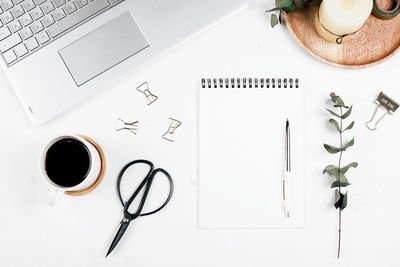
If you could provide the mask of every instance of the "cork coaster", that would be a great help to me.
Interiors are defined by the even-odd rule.
[[[99,154],[101,163],[100,170],[99,174],[95,181],[89,186],[86,188],[80,190],[74,191],[65,191],[65,194],[72,196],[79,196],[84,195],[94,190],[100,183],[103,179],[105,173],[106,165],[106,161],[104,153],[100,146],[93,140],[87,136],[79,135],[81,137],[92,144],[95,147]]]

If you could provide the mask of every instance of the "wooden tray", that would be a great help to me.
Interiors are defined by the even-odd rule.
[[[314,15],[321,1],[314,1],[305,8],[296,10],[289,14],[284,14],[284,20],[290,32],[302,47],[313,56],[320,60],[333,66],[350,69],[356,69],[368,67],[376,65],[386,60],[392,56],[399,50],[400,42],[400,15],[390,20],[381,20],[371,15],[364,26],[354,39],[340,45],[334,43],[330,43],[321,38],[316,31],[314,25]],[[388,0],[383,0],[382,6],[385,7],[391,6]]]

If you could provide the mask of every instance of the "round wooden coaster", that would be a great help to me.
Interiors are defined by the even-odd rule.
[[[321,1],[316,1],[307,5],[306,8],[299,8],[289,14],[284,13],[284,19],[289,31],[300,45],[303,48],[314,57],[321,61],[337,67],[352,69],[356,69],[368,67],[376,65],[386,60],[392,56],[399,50],[400,44],[400,14],[391,20],[381,20],[372,15],[368,19],[365,25],[355,37],[347,42],[340,45],[326,41],[318,35],[314,25],[315,13]],[[391,0],[379,0],[382,6],[388,7]]]
[[[65,194],[72,196],[80,196],[88,193],[92,191],[99,185],[103,178],[105,173],[106,165],[106,161],[104,153],[100,146],[92,139],[86,136],[80,135],[79,136],[83,138],[94,146],[98,152],[100,156],[101,165],[99,174],[95,181],[89,186],[86,188],[80,190],[74,191],[65,191]]]

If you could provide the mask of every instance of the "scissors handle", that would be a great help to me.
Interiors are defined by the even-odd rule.
[[[136,160],[131,162],[124,166],[119,175],[117,181],[117,188],[119,197],[122,204],[124,208],[124,217],[130,221],[135,219],[140,216],[145,216],[153,214],[159,211],[165,207],[172,197],[174,186],[172,178],[168,172],[163,169],[159,168],[154,170],[154,165],[150,161],[144,160]],[[152,184],[155,177],[158,172],[163,173],[167,178],[169,182],[170,188],[169,194],[166,200],[161,206],[154,210],[150,212],[145,213],[141,213],[143,208]],[[122,198],[120,187],[122,178],[125,172],[128,168],[135,164],[144,164],[149,165],[150,169],[148,173],[133,194],[125,204]],[[137,209],[133,214],[128,211],[129,207],[140,192],[143,188],[143,186],[145,190],[140,201],[139,205]]]
[[[150,212],[142,213],[138,216],[145,216],[150,215],[156,213],[165,207],[168,203],[172,197],[174,189],[174,184],[172,178],[169,173],[165,170],[161,168],[158,168],[154,170],[151,176],[151,181],[150,185],[152,183],[157,173],[163,173],[167,178],[169,182],[170,190],[168,196],[162,205],[161,205],[156,209]],[[147,192],[145,192],[147,198],[148,191],[148,189]]]

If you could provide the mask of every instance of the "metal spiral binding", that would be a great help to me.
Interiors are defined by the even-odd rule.
[[[282,78],[284,79],[278,78],[276,79],[274,78],[218,78],[201,78],[202,88],[299,88],[299,78],[292,79],[294,78]]]

